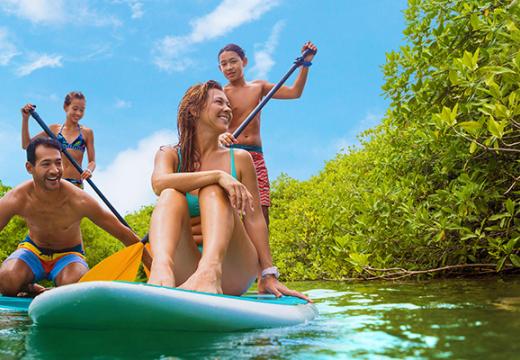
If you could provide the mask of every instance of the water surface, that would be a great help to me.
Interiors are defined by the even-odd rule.
[[[247,332],[210,334],[206,333],[81,331],[42,329],[33,327],[25,314],[0,313],[0,359],[53,359],[60,358],[93,359],[165,359],[169,358],[298,359],[442,359],[446,358],[459,359],[520,359],[520,276],[504,278],[494,278],[434,280],[425,282],[367,282],[363,283],[313,282],[291,283],[292,287],[303,291],[314,299],[321,315],[310,323],[287,328],[256,330]]]

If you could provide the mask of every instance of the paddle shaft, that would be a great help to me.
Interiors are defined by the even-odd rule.
[[[130,225],[124,219],[117,211],[108,200],[97,187],[92,180],[90,178],[86,179],[92,188],[101,199],[118,219],[122,224],[131,229]],[[30,115],[35,119],[45,132],[48,136],[57,141],[58,141],[56,135],[52,132],[41,118],[36,111],[30,109]],[[63,146],[62,151],[63,153],[80,174],[83,173],[83,169],[81,167],[76,161],[68,152]]]
[[[315,52],[310,49],[306,49],[300,58],[298,57],[288,72],[284,76],[268,93],[256,107],[252,111],[248,116],[241,124],[232,134],[234,138],[238,138],[238,137],[243,131],[247,126],[255,117],[279,89],[298,67],[301,66],[306,56],[307,56]]]

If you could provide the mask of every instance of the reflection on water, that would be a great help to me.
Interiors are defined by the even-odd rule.
[[[504,279],[489,278],[465,280],[439,280],[427,282],[375,283],[308,282],[291,284],[314,299],[321,315],[309,324],[293,327],[233,333],[208,333],[81,331],[35,328],[24,314],[0,313],[0,358],[13,359],[101,358],[106,359],[142,358],[147,359],[182,358],[199,358],[314,359],[318,358],[395,359],[453,358],[458,359],[481,358],[508,359],[519,358],[520,345],[516,338],[520,332],[520,277],[511,277]]]

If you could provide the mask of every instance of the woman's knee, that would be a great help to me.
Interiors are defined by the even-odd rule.
[[[199,192],[199,198],[204,198],[223,199],[227,199],[227,195],[223,188],[217,184],[211,184],[200,189]]]
[[[161,193],[157,201],[156,209],[178,209],[181,211],[188,209],[186,198],[184,194],[174,189],[164,189]]]

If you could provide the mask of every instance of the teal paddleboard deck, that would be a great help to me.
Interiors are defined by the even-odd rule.
[[[0,296],[0,312],[6,311],[13,312],[27,312],[30,304],[33,300],[32,298],[14,297]]]
[[[314,305],[298,298],[288,297],[277,298],[271,295],[254,295],[234,296],[204,293],[137,283],[94,281],[64,286],[45,292],[34,299],[29,308],[29,315],[35,324],[40,327],[84,329],[127,329],[193,331],[235,331],[251,329],[290,326],[304,323],[315,318],[317,311]]]

